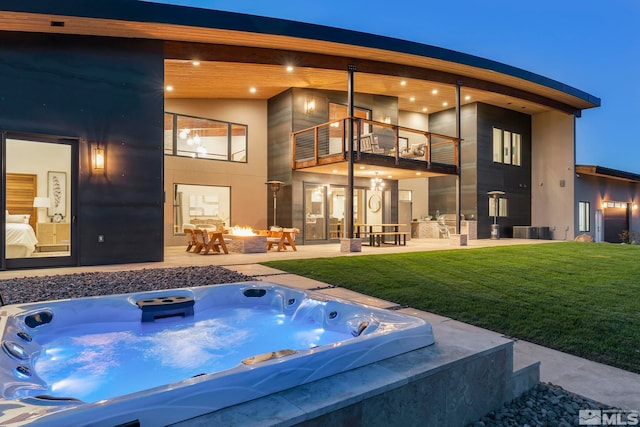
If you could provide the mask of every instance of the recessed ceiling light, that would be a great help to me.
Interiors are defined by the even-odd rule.
[[[421,175],[421,172],[416,172],[416,175],[419,176]]]
[[[292,72],[294,69],[294,67],[290,65],[286,67],[286,71],[288,72]]]
[[[470,101],[471,97],[470,95],[466,95],[464,99],[468,101],[469,99]]]
[[[166,87],[166,91],[170,92],[174,90],[174,87],[171,85],[167,85]]]
[[[447,105],[448,107],[448,102],[444,101],[446,102],[443,102],[442,105],[446,107]]]
[[[192,63],[192,65],[197,66],[201,65],[200,64],[200,61],[196,60],[193,60]]]
[[[249,88],[250,93],[256,93],[256,91],[257,91],[255,87],[250,87],[250,90]]]
[[[332,172],[333,173],[338,173],[338,170],[337,169],[333,169]]]
[[[434,95],[438,94],[438,90],[436,89],[434,89],[430,92]]]
[[[413,96],[408,99],[412,102],[416,101],[415,100],[415,96],[414,98]]]
[[[392,179],[393,176],[392,175],[388,175],[388,179]]]
[[[360,170],[364,170],[365,168],[365,166],[360,166],[359,168]]]
[[[406,81],[402,80],[400,83],[401,86],[405,86],[407,83]]]
[[[427,107],[423,107],[422,111],[425,112],[429,111],[428,110],[428,108]]]

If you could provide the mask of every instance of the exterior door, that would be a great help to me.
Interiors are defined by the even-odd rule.
[[[604,242],[619,243],[622,241],[620,236],[624,230],[629,230],[629,209],[627,203],[613,202],[607,202],[604,210]]]
[[[2,133],[2,143],[5,161],[5,168],[3,172],[3,193],[2,201],[5,225],[2,248],[2,269],[76,265],[73,236],[75,225],[74,203],[75,189],[74,181],[77,169],[72,159],[77,159],[78,141],[55,138],[27,136],[18,134]]]
[[[347,210],[346,186],[304,183],[304,239],[305,243],[324,243],[337,240],[346,236],[345,214]],[[360,188],[354,188],[354,223],[359,224],[371,219],[366,194],[370,191]]]
[[[305,214],[304,223],[304,238],[305,242],[322,241],[327,239],[327,228],[326,224],[327,220],[326,185],[318,184],[309,184],[305,183],[304,188],[304,210]]]

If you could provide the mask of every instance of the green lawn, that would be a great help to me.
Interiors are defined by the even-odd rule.
[[[640,245],[628,245],[565,242],[557,243],[411,253],[266,262],[265,265],[422,310],[439,314],[603,363],[640,373]]]

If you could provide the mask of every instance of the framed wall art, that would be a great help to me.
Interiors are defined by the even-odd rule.
[[[55,215],[61,215],[66,218],[66,172],[48,171],[48,196],[51,202],[51,206],[48,210],[48,216],[52,217]]]

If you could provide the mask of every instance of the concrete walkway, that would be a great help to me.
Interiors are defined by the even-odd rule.
[[[263,266],[258,263],[272,260],[346,256],[353,256],[434,250],[464,249],[480,247],[542,243],[547,241],[511,239],[489,240],[472,240],[467,247],[451,247],[448,240],[428,239],[412,239],[404,246],[363,247],[363,252],[346,254],[340,253],[338,244],[314,245],[299,245],[297,253],[290,250],[279,252],[273,251],[262,254],[236,254],[203,256],[185,252],[184,247],[166,247],[164,262],[103,266],[10,271],[0,271],[0,279],[93,271],[113,271],[205,265],[219,265],[267,281],[304,289],[327,288],[327,284]],[[640,410],[640,375],[598,363],[523,341],[516,341],[514,348],[514,370],[537,361],[541,362],[541,381],[559,385],[565,389],[605,404],[630,410]],[[340,288],[322,290],[329,294],[378,307],[389,307],[395,304]],[[446,324],[448,329],[455,328],[466,329],[475,327],[444,317],[411,309],[407,309],[419,316],[428,319],[435,329],[438,323]]]

